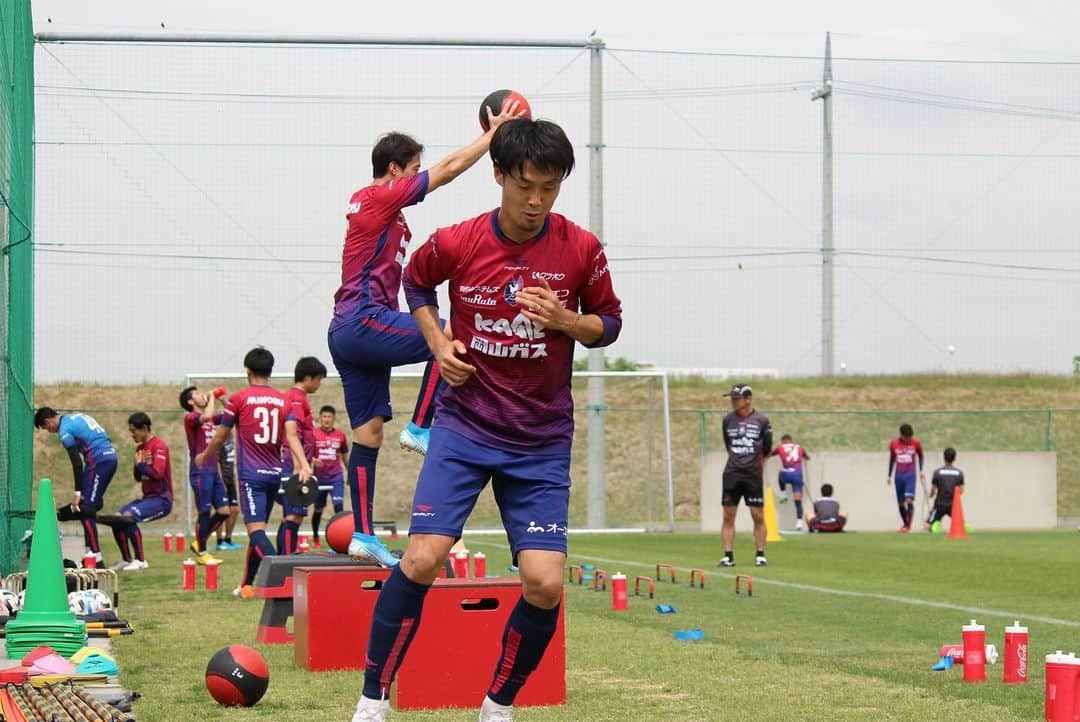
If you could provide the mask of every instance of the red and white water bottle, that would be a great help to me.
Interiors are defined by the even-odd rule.
[[[486,556],[483,552],[478,552],[473,555],[474,577],[478,579],[486,579]]]
[[[172,550],[173,534],[166,532],[163,537],[163,542],[164,552],[171,552]]]
[[[939,652],[939,657],[952,657],[954,665],[964,665],[964,649],[962,644],[950,644],[942,646]],[[987,664],[996,664],[998,657],[998,650],[994,644],[987,644],[985,647],[985,660]]]
[[[196,565],[195,561],[189,558],[183,562],[183,572],[182,589],[186,591],[191,591],[195,589],[195,585]]]
[[[206,590],[214,591],[218,589],[218,561],[208,561],[204,568],[205,568],[205,575],[204,586]]]
[[[469,552],[466,550],[461,550],[454,553],[452,562],[455,577],[460,578],[467,578],[469,575]]]
[[[1045,675],[1046,684],[1045,693],[1044,718],[1048,722],[1073,722],[1080,717],[1080,660],[1072,653],[1066,655],[1060,651],[1046,656]]]
[[[964,669],[963,678],[965,682],[986,682],[986,674],[985,627],[972,619],[971,623],[962,627],[962,632],[964,655]]]
[[[175,536],[175,550],[179,553],[184,553],[185,549],[185,536],[183,532],[178,532]]]
[[[225,386],[221,386],[213,389],[212,393],[213,397],[219,399],[223,397],[227,394],[227,390]]]
[[[88,552],[83,556],[82,564],[84,569],[93,569],[97,567],[97,559],[96,554],[92,552]]]
[[[302,554],[311,552],[311,547],[308,541],[307,533],[299,533],[299,542],[297,548],[297,552]]]
[[[624,611],[628,609],[627,583],[625,574],[618,572],[611,577],[612,597],[612,609],[616,611]]]
[[[1005,628],[1003,682],[1008,683],[1026,683],[1028,679],[1028,652],[1029,636],[1028,629],[1020,625],[1019,621],[1015,621],[1013,625]]]

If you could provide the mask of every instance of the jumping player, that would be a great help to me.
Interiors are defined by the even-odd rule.
[[[262,346],[248,352],[244,359],[249,386],[228,396],[222,416],[222,422],[205,449],[196,456],[196,464],[201,465],[213,459],[231,431],[236,428],[236,463],[243,516],[248,535],[249,545],[241,584],[234,593],[243,598],[254,598],[253,580],[262,559],[276,552],[264,530],[280,488],[282,449],[285,437],[284,425],[287,420],[295,420],[284,396],[269,385],[274,363],[273,354]],[[304,456],[298,438],[290,438],[288,444],[297,456]]]
[[[566,553],[573,412],[571,365],[575,341],[591,348],[614,343],[621,328],[621,304],[614,292],[604,249],[594,235],[550,211],[573,164],[573,147],[560,127],[548,121],[517,120],[501,125],[490,142],[495,178],[503,193],[500,208],[435,233],[411,258],[404,283],[409,304],[449,387],[440,396],[430,446],[416,486],[407,551],[382,588],[373,613],[363,690],[353,722],[388,718],[387,692],[420,622],[424,598],[479,495],[490,480],[522,582],[522,596],[510,614],[502,639],[502,651],[480,711],[480,721],[510,720],[513,700],[541,659],[557,625]],[[452,341],[444,332],[437,310],[436,287],[449,280]]]
[[[962,495],[964,491],[964,473],[953,465],[957,454],[955,448],[949,447],[944,450],[943,455],[945,465],[935,470],[932,475],[930,491],[929,496],[934,499],[934,506],[926,521],[926,530],[936,534],[940,530],[941,520],[944,516],[951,516],[952,506],[955,495]]]
[[[133,477],[141,486],[142,497],[121,507],[116,515],[98,517],[101,522],[111,527],[123,560],[110,568],[126,571],[137,571],[149,568],[145,556],[142,535],[138,525],[166,517],[171,513],[173,502],[170,450],[164,441],[152,433],[150,416],[143,412],[135,412],[128,419],[129,434],[137,445],[134,455]]]
[[[292,475],[295,468],[304,478],[312,476],[311,460],[315,454],[314,423],[308,396],[318,390],[327,373],[326,367],[316,357],[301,357],[294,366],[294,385],[285,392],[286,401],[290,408],[292,418],[284,424],[289,445],[282,448],[282,483]],[[300,524],[307,513],[307,508],[290,503],[283,492],[278,497],[283,509],[283,519],[278,529],[277,540],[277,553],[281,555],[293,554],[297,549]],[[295,437],[304,453],[299,457],[295,455],[293,441]]]
[[[753,408],[753,391],[749,385],[735,384],[729,393],[733,410],[725,416],[721,424],[728,456],[723,475],[722,505],[723,509],[722,536],[724,556],[717,566],[728,567],[735,566],[734,552],[735,518],[739,501],[743,499],[751,514],[756,550],[755,566],[767,566],[767,559],[765,555],[766,531],[763,512],[764,498],[764,485],[763,470],[765,460],[772,450],[772,428],[768,417]]]
[[[891,486],[895,468],[895,487],[898,510],[903,523],[898,532],[909,534],[914,513],[914,501],[916,485],[916,464],[920,480],[925,484],[924,463],[924,453],[920,441],[914,437],[912,427],[905,423],[899,427],[899,437],[890,442],[889,451],[889,469],[886,484]]]
[[[93,417],[82,413],[60,415],[52,407],[37,408],[34,418],[34,427],[58,434],[60,441],[67,452],[72,465],[75,493],[71,504],[57,508],[57,518],[61,521],[79,521],[82,525],[87,553],[95,554],[98,564],[102,559],[96,516],[102,507],[105,493],[116,471],[117,457],[115,449],[105,430]]]
[[[221,424],[222,414],[214,412],[214,396],[198,390],[196,386],[188,386],[179,393],[179,404],[186,412],[183,419],[189,454],[189,483],[193,493],[197,518],[195,528],[195,537],[190,546],[199,564],[222,563],[210,554],[207,547],[208,538],[229,518],[230,511],[227,491],[219,471],[217,457],[213,456],[203,465],[196,464],[195,459],[205,448],[214,435],[216,425]]]
[[[344,433],[335,428],[336,410],[332,405],[325,405],[320,409],[319,424],[314,431],[314,437],[316,453],[313,463],[313,469],[318,477],[320,486],[331,486],[331,490],[320,490],[313,508],[312,519],[313,537],[317,544],[319,539],[321,520],[329,496],[335,514],[343,511],[344,493],[344,483],[343,468],[348,447],[348,441]]]
[[[788,497],[787,486],[791,486],[791,496],[793,500],[796,517],[796,528],[800,530],[804,529],[802,500],[804,484],[803,471],[803,461],[810,461],[810,456],[801,445],[794,443],[790,435],[786,434],[781,437],[781,444],[769,454],[779,456],[782,467],[778,476],[778,483],[781,493],[781,504],[786,503]]]
[[[516,101],[497,116],[488,115],[492,128],[467,146],[455,151],[426,171],[420,171],[422,145],[403,133],[390,133],[380,138],[372,150],[373,182],[353,194],[346,212],[347,227],[342,259],[342,284],[335,296],[334,314],[328,330],[328,343],[334,364],[340,372],[353,441],[348,463],[348,476],[355,532],[348,554],[354,558],[371,559],[389,567],[398,562],[373,533],[373,505],[377,456],[383,441],[383,423],[392,418],[389,385],[392,366],[428,362],[412,420],[398,439],[404,448],[426,454],[435,399],[440,386],[440,375],[413,317],[397,310],[402,268],[411,234],[401,209],[423,201],[426,195],[451,182],[483,156],[497,127],[518,112]]]

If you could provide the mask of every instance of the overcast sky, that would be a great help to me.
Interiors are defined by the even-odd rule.
[[[326,359],[325,329],[337,273],[345,199],[362,183],[371,140],[391,126],[415,133],[427,144],[429,163],[475,134],[475,99],[492,87],[515,85],[530,95],[539,114],[562,122],[581,155],[555,210],[587,224],[587,58],[572,51],[346,51],[134,48],[47,45],[37,52],[37,375],[43,381],[179,380],[185,371],[237,370],[245,349],[262,342],[286,359],[309,353]],[[582,39],[595,29],[605,41],[605,240],[628,320],[612,354],[667,367],[775,369],[785,375],[815,373],[820,366],[820,260],[809,253],[821,243],[821,106],[810,102],[826,30],[833,32],[835,57],[1080,62],[1073,31],[1080,23],[1080,3],[910,2],[884,8],[868,2],[664,3],[664,13],[632,14],[625,3],[551,1],[542,5],[413,2],[399,15],[384,3],[38,2],[33,5],[36,31],[86,32],[357,35],[361,37]],[[1080,65],[836,62],[836,247],[869,255],[844,257],[837,279],[837,362],[866,373],[953,369],[1068,372],[1080,345],[1080,208]],[[483,164],[407,214],[418,245],[433,229],[496,205],[496,190]],[[197,264],[197,259],[251,255],[274,262]],[[117,355],[115,342],[134,328],[137,352]],[[806,58],[737,58],[725,52]],[[634,50],[692,51],[703,55],[638,53]],[[893,253],[932,255],[936,260],[890,257]]]

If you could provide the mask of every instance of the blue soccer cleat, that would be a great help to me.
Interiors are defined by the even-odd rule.
[[[399,435],[399,443],[402,449],[423,455],[426,455],[428,449],[430,437],[430,428],[425,428],[418,426],[414,423],[410,422],[407,426]]]
[[[399,563],[399,559],[393,555],[389,549],[374,535],[366,535],[359,533],[354,533],[348,548],[348,556],[359,561],[371,561],[388,568],[395,566]]]

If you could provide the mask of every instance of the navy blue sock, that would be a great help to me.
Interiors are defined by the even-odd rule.
[[[207,547],[207,540],[210,534],[211,514],[209,510],[199,512],[196,523],[196,544],[199,551],[206,551]]]
[[[294,553],[298,544],[299,523],[285,519],[280,524],[278,528],[277,539],[277,554],[282,555],[288,555]]]
[[[420,389],[412,418],[412,423],[423,428],[431,428],[435,411],[435,398],[445,385],[440,373],[438,363],[433,360],[426,364]]]
[[[318,540],[321,526],[322,510],[314,510],[312,513],[311,521],[314,539]]]
[[[364,446],[355,442],[351,448],[348,465],[348,482],[351,498],[355,531],[367,535],[373,535],[373,500],[375,488],[375,473],[378,449]]]
[[[801,499],[796,499],[794,502],[797,519],[799,520],[803,519],[803,505]]]
[[[117,526],[112,526],[112,533],[119,548],[123,561],[130,562],[132,558],[127,535],[124,528]]]
[[[907,512],[905,504],[901,501],[902,502],[898,502],[898,508],[902,524],[906,526],[908,522],[907,519]]]
[[[260,529],[249,534],[249,551],[245,569],[243,584],[248,585],[253,584],[259,565],[264,557],[275,555],[275,548],[266,535],[265,530]]]
[[[510,615],[502,638],[502,651],[488,695],[495,702],[502,705],[512,705],[517,694],[529,676],[538,666],[557,627],[559,608],[545,609],[530,604],[522,597]]]
[[[373,699],[382,699],[386,697],[400,665],[419,626],[424,600],[430,587],[415,583],[406,576],[399,566],[395,566],[380,592],[374,608],[366,657],[367,661],[364,674],[363,696]]]

